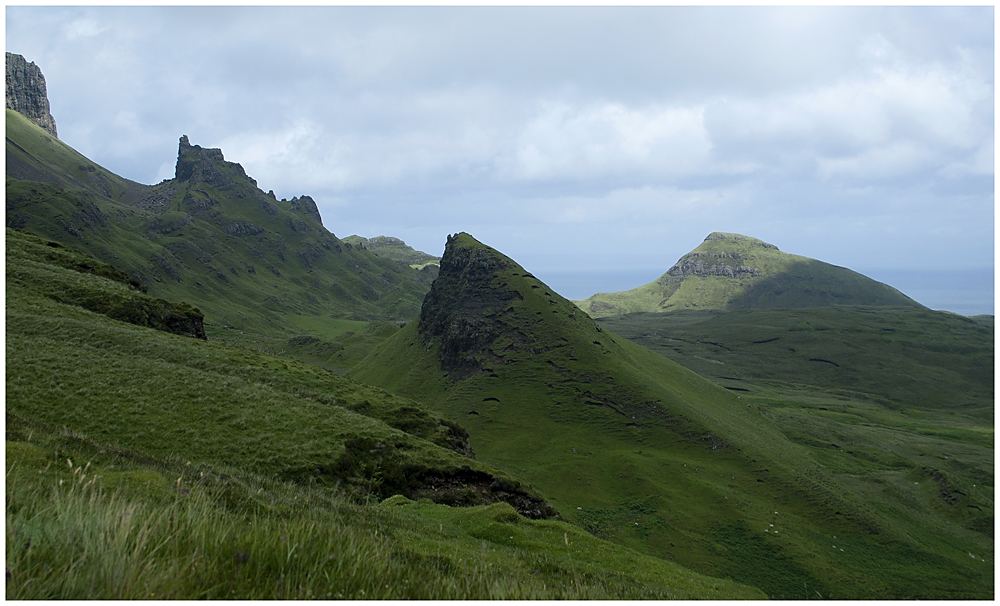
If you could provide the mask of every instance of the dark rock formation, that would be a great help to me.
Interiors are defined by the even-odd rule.
[[[223,225],[223,231],[228,234],[242,237],[256,235],[264,232],[265,229],[251,222],[245,221],[237,221]]]
[[[309,196],[303,196],[301,198],[295,196],[291,201],[291,208],[292,212],[301,213],[313,219],[317,222],[322,225],[322,219],[315,201]]]
[[[558,519],[558,512],[532,490],[516,481],[498,478],[489,473],[472,469],[468,466],[447,470],[430,468],[403,460],[400,447],[405,448],[405,442],[398,445],[378,441],[369,437],[356,437],[345,440],[345,449],[338,459],[326,465],[287,470],[283,475],[286,479],[298,482],[345,482],[384,498],[400,494],[412,500],[426,498],[435,502],[452,506],[475,506],[507,501],[519,514],[532,519]],[[370,478],[372,469],[378,469],[378,478]]]
[[[419,328],[420,334],[427,338],[440,337],[440,361],[442,370],[452,373],[455,378],[469,376],[482,370],[482,360],[489,355],[489,347],[497,337],[507,331],[500,318],[512,300],[523,298],[516,290],[506,288],[496,274],[514,265],[509,259],[490,249],[483,247],[457,245],[458,236],[448,236],[446,248],[441,260],[440,271],[422,305]]]
[[[27,117],[54,137],[58,138],[55,120],[51,114],[45,79],[40,69],[35,63],[26,61],[24,57],[18,54],[6,52],[6,108],[16,111]]]
[[[256,181],[250,178],[240,164],[225,161],[221,149],[215,148],[203,148],[197,145],[191,146],[187,135],[183,135],[179,141],[178,157],[175,169],[175,179],[182,182],[187,181],[194,183],[203,182],[217,186],[223,186],[229,183],[231,177],[240,177],[256,185]]]

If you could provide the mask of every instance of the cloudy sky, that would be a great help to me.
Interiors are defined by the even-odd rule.
[[[655,279],[714,230],[752,235],[795,253],[846,266],[891,283],[933,307],[968,313],[992,313],[994,245],[994,8],[528,8],[6,7],[6,48],[41,66],[62,141],[122,176],[147,184],[172,177],[180,135],[204,147],[217,147],[279,198],[307,194],[316,199],[327,227],[337,235],[393,235],[424,251],[441,255],[446,234],[465,231],[505,253],[570,298],[634,287]],[[919,295],[957,268],[971,276],[963,284],[981,300],[976,309]]]

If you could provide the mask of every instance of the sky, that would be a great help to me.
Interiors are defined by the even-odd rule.
[[[187,134],[192,144],[217,148],[279,198],[313,196],[328,228],[337,235],[394,236],[425,252],[441,255],[447,234],[463,231],[500,250],[570,299],[640,286],[657,278],[714,230],[754,236],[790,252],[854,269],[902,289],[928,293],[917,300],[933,308],[968,313],[993,313],[994,235],[994,7],[435,7],[5,7],[6,47],[42,68],[60,139],[118,175],[149,185],[173,177],[179,136]],[[962,274],[972,295],[958,297],[938,277]]]

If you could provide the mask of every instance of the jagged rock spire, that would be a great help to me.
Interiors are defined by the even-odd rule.
[[[187,135],[181,135],[179,142],[178,158],[175,168],[175,178],[179,181],[205,182],[214,185],[225,185],[228,180],[225,172],[230,172],[234,176],[241,177],[250,181],[256,186],[256,181],[250,178],[240,164],[225,161],[222,151],[217,148],[203,148],[197,145],[191,145]]]

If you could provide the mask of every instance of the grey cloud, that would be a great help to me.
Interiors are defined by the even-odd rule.
[[[949,226],[979,238],[971,245],[992,250],[992,234],[983,234],[984,213],[993,218],[993,7],[877,7],[846,8],[614,7],[175,7],[7,7],[7,46],[43,67],[61,137],[94,160],[130,178],[148,183],[169,175],[180,134],[203,146],[218,147],[278,196],[313,195],[335,232],[385,233],[421,243],[443,242],[446,230],[479,228],[511,251],[556,261],[558,249],[572,248],[578,263],[598,264],[607,254],[594,240],[626,243],[614,253],[641,265],[678,238],[691,248],[684,231],[741,231],[831,252],[851,238],[867,238],[881,221],[936,235],[940,248],[914,249],[912,263],[948,263]],[[886,226],[884,247],[906,249]],[[943,211],[962,199],[970,204],[962,214]]]

